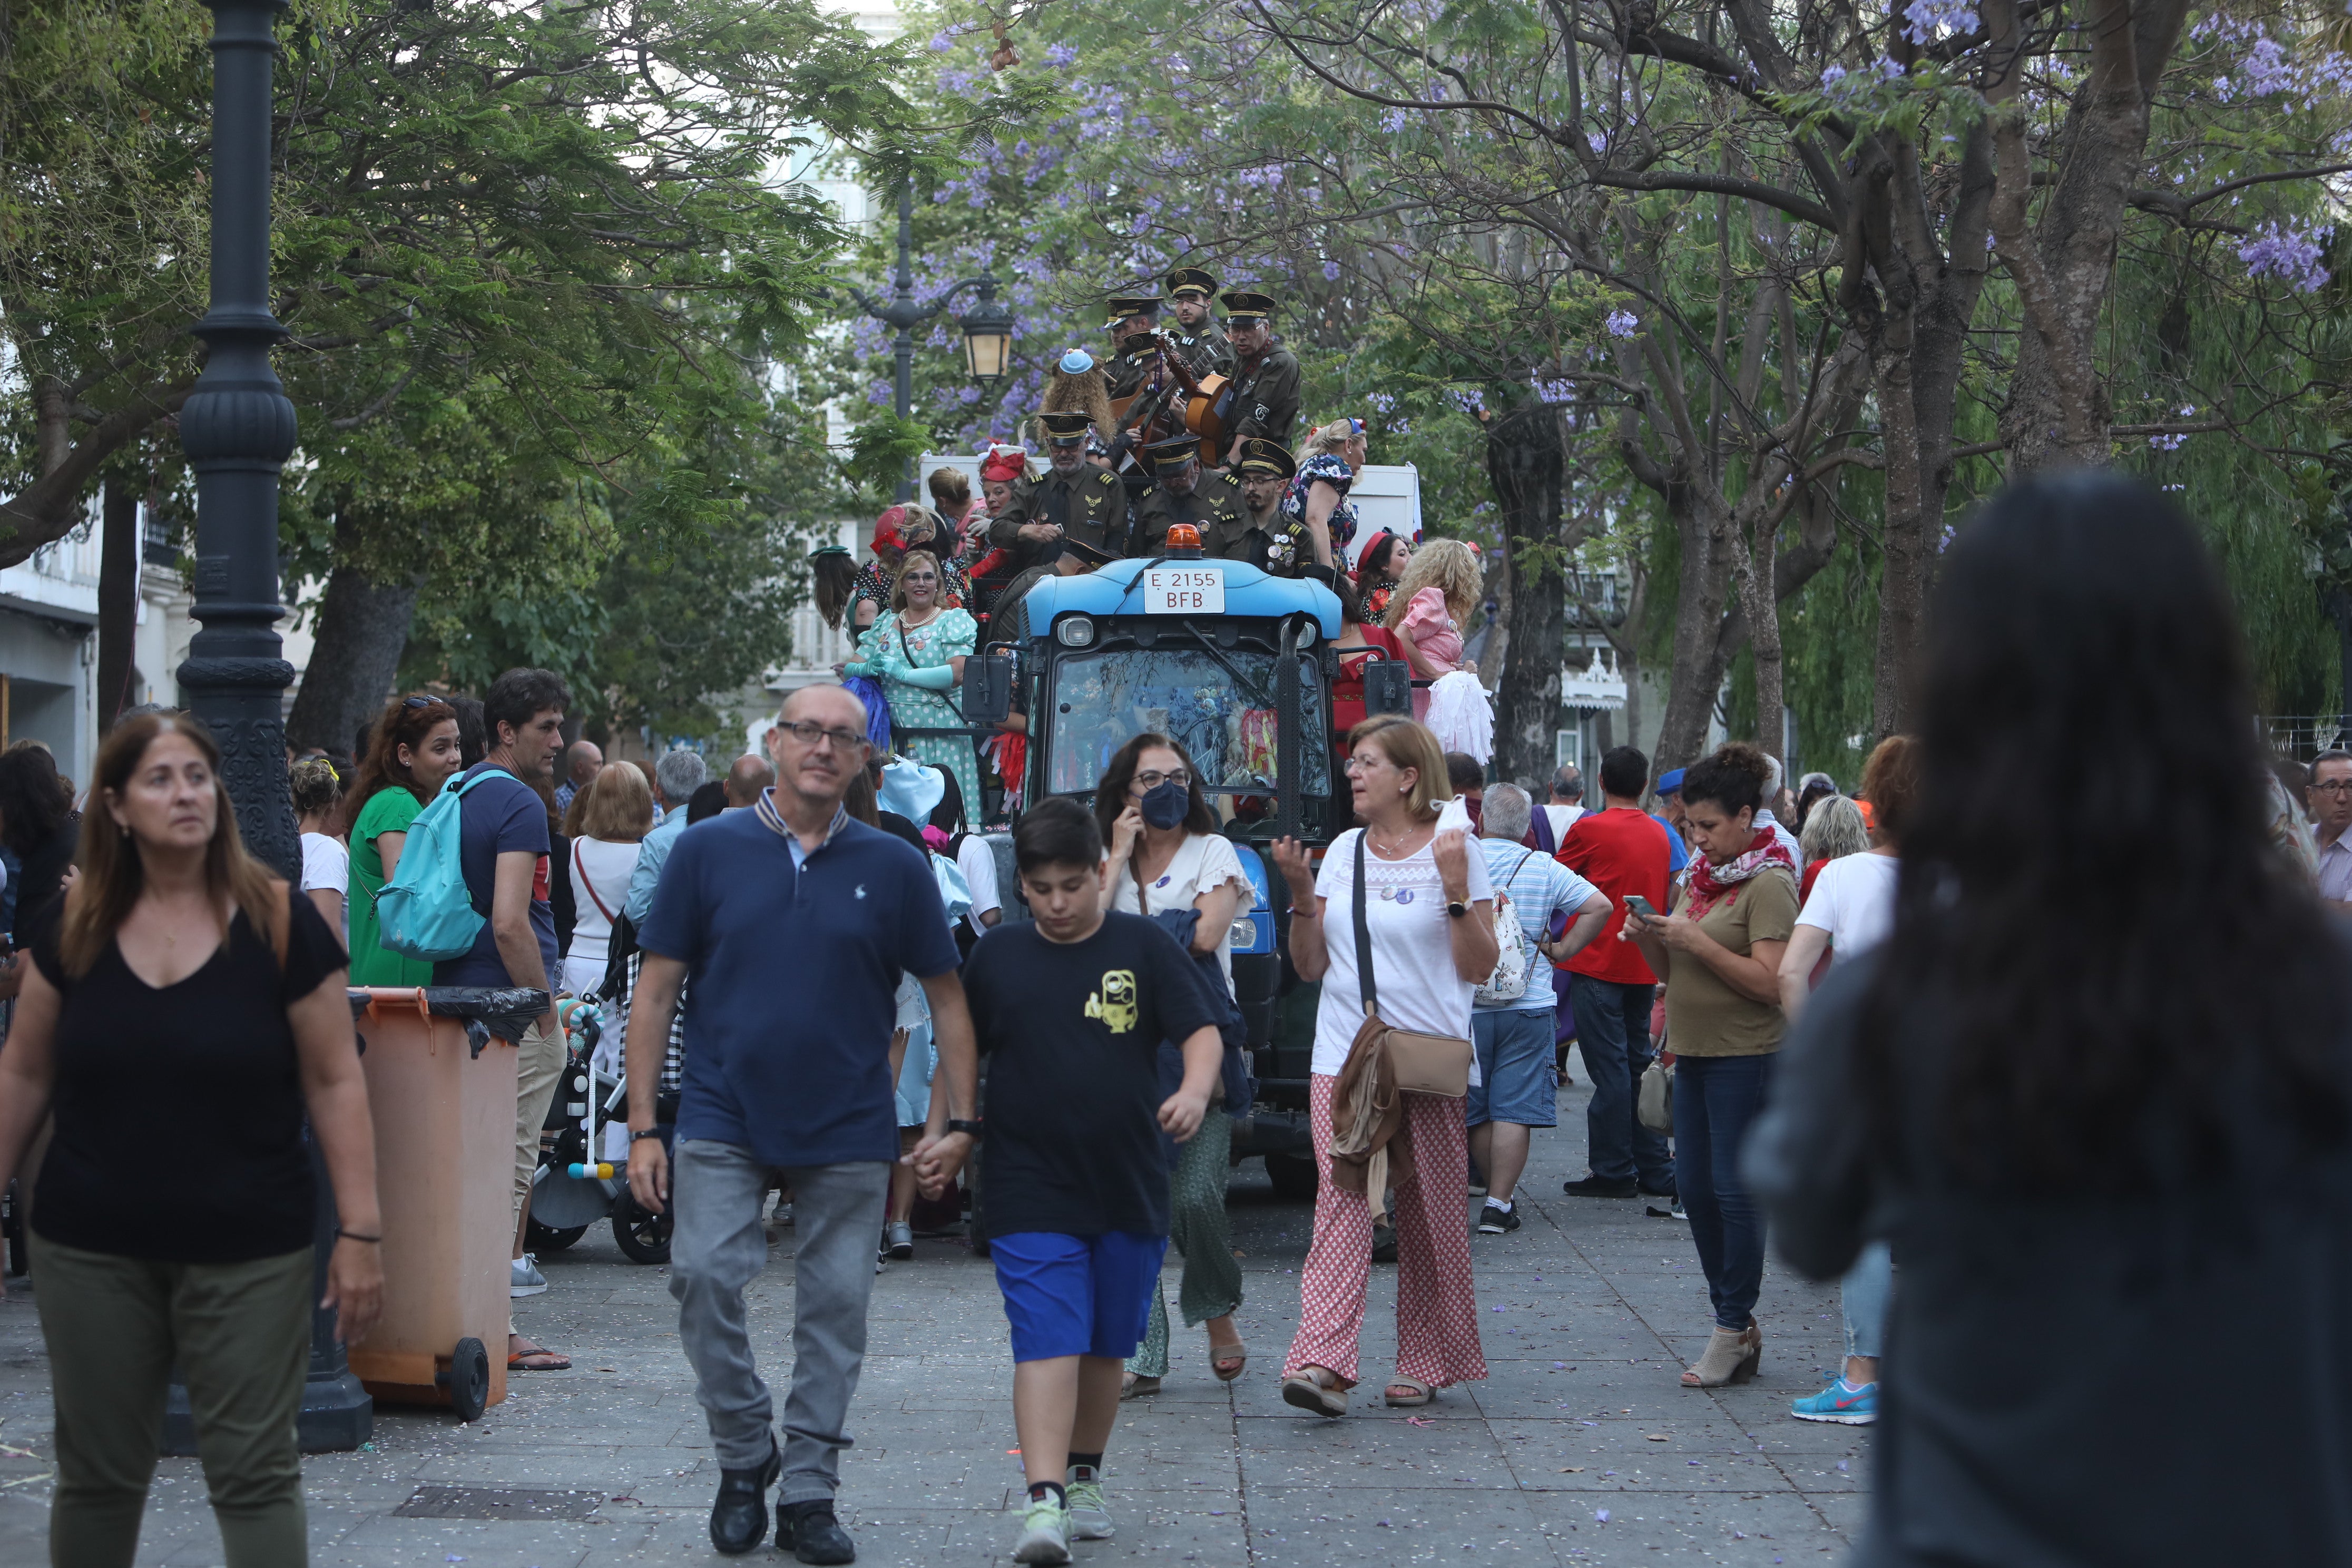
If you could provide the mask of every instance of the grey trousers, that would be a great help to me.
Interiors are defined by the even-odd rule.
[[[679,1140],[676,1145],[672,1189],[674,1211],[669,1289],[680,1307],[680,1335],[722,1469],[755,1468],[771,1452],[773,1409],[769,1389],[758,1373],[748,1331],[743,1291],[767,1261],[759,1213],[765,1189],[781,1181],[791,1186],[797,1241],[793,1377],[786,1405],[780,1504],[831,1500],[838,1485],[838,1450],[853,1445],[845,1426],[866,1343],[866,1319],[891,1166],[882,1162],[770,1167],[741,1147],[706,1140]]]

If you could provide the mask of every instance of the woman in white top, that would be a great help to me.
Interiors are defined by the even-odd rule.
[[[1364,1020],[1353,932],[1357,844],[1364,845],[1365,910],[1380,1017],[1398,1030],[1470,1039],[1475,986],[1491,974],[1498,960],[1488,868],[1460,829],[1439,830],[1439,805],[1454,796],[1443,753],[1433,733],[1420,724],[1394,713],[1368,719],[1350,731],[1349,773],[1355,815],[1366,826],[1339,836],[1316,874],[1297,840],[1280,840],[1274,854],[1290,891],[1289,956],[1301,979],[1322,982],[1311,1072],[1310,1119],[1319,1178],[1313,1242],[1301,1275],[1301,1322],[1285,1365],[1284,1401],[1327,1415],[1343,1415],[1355,1381],[1373,1237],[1369,1198],[1335,1186],[1331,1154],[1336,1081]],[[1415,1177],[1397,1189],[1394,1224],[1398,1240],[1398,1370],[1384,1392],[1389,1405],[1426,1405],[1435,1388],[1485,1377],[1460,1174],[1467,1163],[1463,1100],[1408,1092],[1399,1138],[1408,1140]]]
[[[1829,859],[1820,868],[1795,923],[1777,974],[1783,1011],[1792,1027],[1804,1007],[1825,956],[1830,964],[1851,961],[1883,942],[1893,929],[1898,874],[1901,823],[1914,795],[1917,775],[1917,742],[1898,734],[1880,742],[1864,767],[1864,796],[1873,807],[1869,850]],[[1795,1402],[1791,1412],[1798,1419],[1845,1425],[1873,1425],[1876,1415],[1878,1363],[1893,1284],[1892,1257],[1885,1241],[1867,1244],[1841,1283],[1846,1355],[1841,1376],[1819,1393]],[[1814,818],[1837,808],[1857,809],[1838,796],[1815,805]]]
[[[1190,909],[1199,912],[1189,949],[1196,958],[1215,957],[1228,994],[1233,993],[1228,933],[1252,887],[1234,847],[1220,833],[1189,753],[1169,737],[1149,732],[1132,738],[1112,757],[1098,784],[1095,811],[1109,854],[1103,909],[1150,916]],[[1242,1275],[1234,1261],[1224,1208],[1233,1122],[1220,1098],[1210,1108],[1197,1134],[1180,1148],[1171,1181],[1171,1240],[1185,1258],[1179,1300],[1187,1326],[1207,1325],[1213,1374],[1226,1383],[1242,1375],[1248,1353],[1231,1320],[1242,1299]],[[1164,1298],[1156,1292],[1147,1338],[1128,1364],[1122,1386],[1125,1398],[1155,1393],[1167,1372],[1169,1325]]]
[[[631,763],[608,763],[583,794],[587,803],[579,808],[579,832],[571,838],[569,869],[576,903],[575,923],[563,964],[563,986],[575,995],[587,996],[603,986],[614,924],[624,906],[643,840],[654,823],[653,801],[643,772]]]
[[[289,782],[302,855],[300,886],[338,936],[349,942],[345,922],[345,895],[349,872],[348,850],[335,832],[334,820],[342,788],[335,765],[322,756],[301,761],[289,769]]]

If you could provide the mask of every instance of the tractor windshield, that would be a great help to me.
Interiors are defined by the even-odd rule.
[[[1051,695],[1048,787],[1053,794],[1091,794],[1113,753],[1138,732],[1170,735],[1189,752],[1222,819],[1236,815],[1236,802],[1274,795],[1276,766],[1276,718],[1273,683],[1276,658],[1264,653],[1198,647],[1080,652],[1056,658]],[[1328,715],[1314,659],[1297,659],[1301,732],[1297,746],[1298,788],[1311,796],[1328,793],[1331,761],[1320,715]]]

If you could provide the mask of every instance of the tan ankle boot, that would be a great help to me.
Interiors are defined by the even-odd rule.
[[[1680,1375],[1683,1387],[1711,1388],[1747,1382],[1755,1376],[1760,1364],[1761,1330],[1752,1322],[1745,1331],[1736,1332],[1715,1327],[1705,1352],[1697,1363]]]

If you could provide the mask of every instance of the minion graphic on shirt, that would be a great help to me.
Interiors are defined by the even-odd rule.
[[[1089,996],[1085,1008],[1085,1016],[1103,1021],[1109,1031],[1117,1036],[1132,1032],[1138,1021],[1137,987],[1133,971],[1115,970],[1104,973],[1096,994]]]

